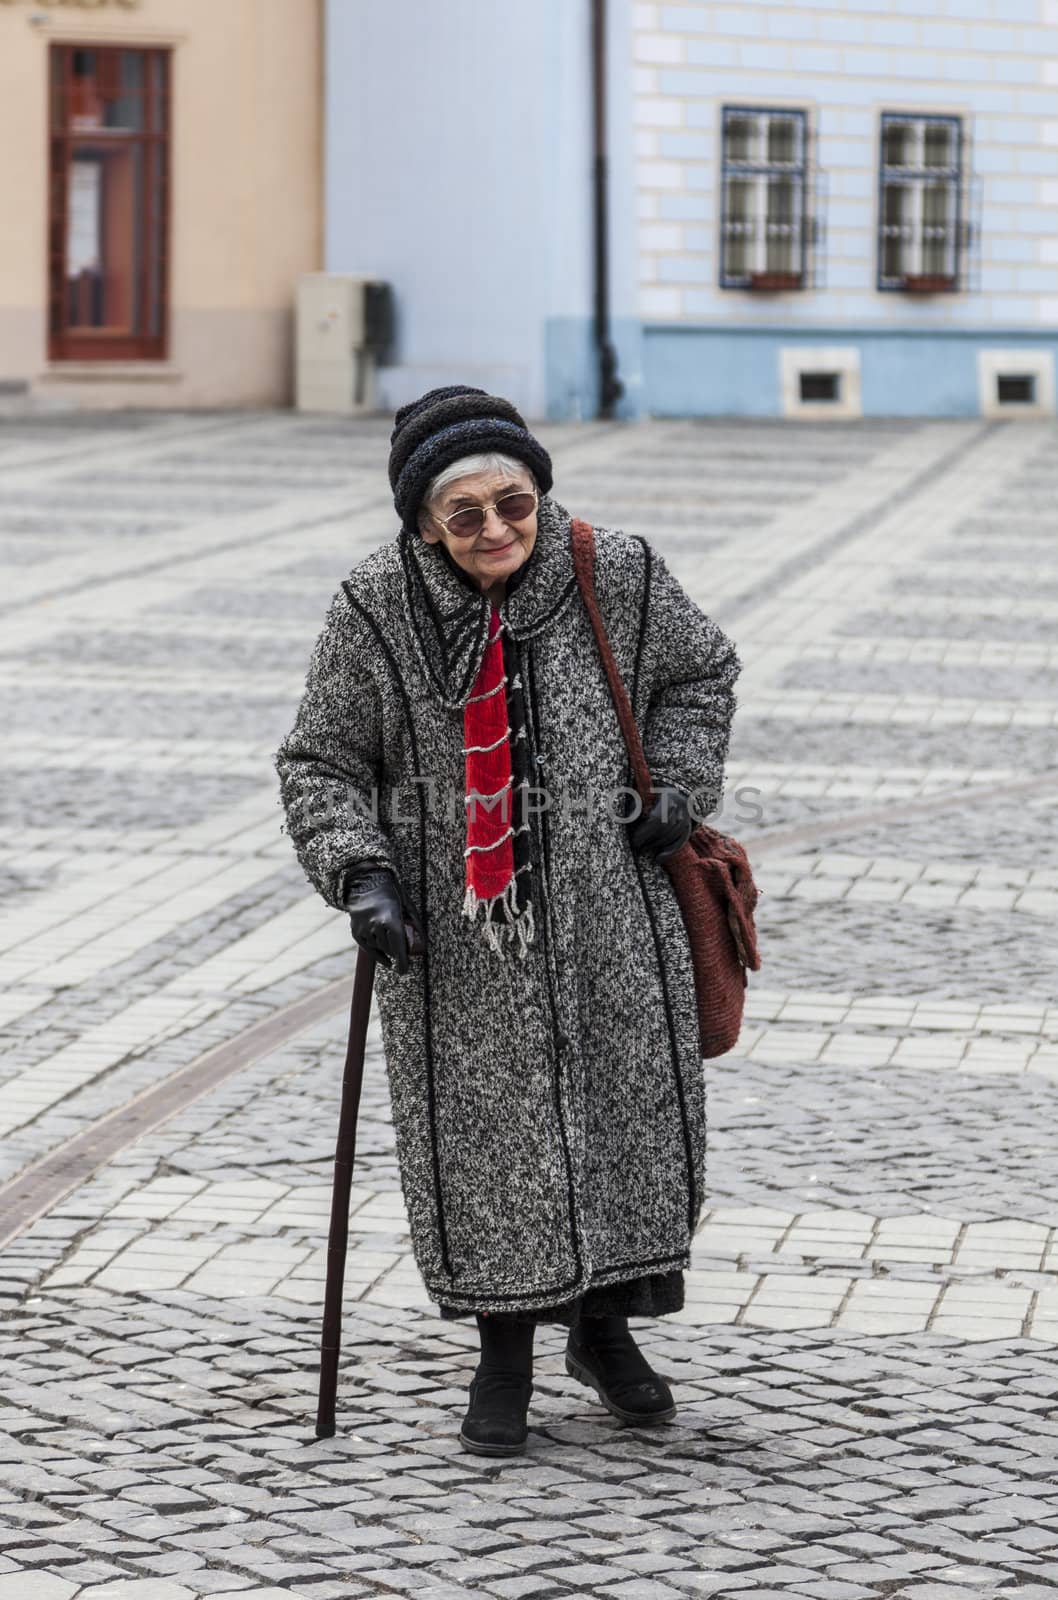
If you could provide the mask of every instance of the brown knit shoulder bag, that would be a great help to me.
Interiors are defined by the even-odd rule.
[[[734,839],[700,823],[683,847],[660,861],[671,878],[688,937],[694,975],[702,1057],[716,1057],[734,1048],[740,1031],[748,969],[756,971],[761,966],[753,917],[758,895],[745,849]],[[620,675],[599,607],[594,583],[595,543],[592,525],[575,518],[572,523],[572,550],[579,589],[590,618],[633,770],[637,790],[646,816],[654,802],[652,781],[630,699]]]

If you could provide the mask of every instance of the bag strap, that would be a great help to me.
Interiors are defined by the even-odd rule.
[[[571,526],[571,545],[578,586],[592,625],[600,655],[606,673],[611,694],[633,770],[636,788],[643,806],[643,815],[647,814],[653,805],[654,796],[651,776],[629,696],[619,671],[600,610],[594,581],[595,545],[593,526],[580,519],[573,519]]]

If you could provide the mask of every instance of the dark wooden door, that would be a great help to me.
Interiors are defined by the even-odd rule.
[[[52,359],[92,360],[163,359],[168,351],[168,292],[170,65],[167,50],[58,45],[51,48],[48,257],[49,269],[49,354]]]

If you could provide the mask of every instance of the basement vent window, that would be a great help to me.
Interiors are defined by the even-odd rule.
[[[996,380],[996,397],[999,405],[1035,405],[1037,401],[1036,376],[1030,373],[1006,374],[1000,373]]]
[[[839,403],[841,399],[841,374],[837,372],[802,371],[800,375],[800,398],[802,402],[822,402]]]
[[[983,348],[976,351],[979,409],[982,417],[1002,417],[1028,420],[1055,415],[1055,363],[1053,351],[1048,349],[1020,348]]]
[[[857,346],[815,345],[783,346],[779,351],[779,374],[782,414],[788,417],[832,421],[842,421],[862,416],[861,367],[860,352]],[[1003,372],[1016,371],[1015,364],[1008,360],[1003,362]]]

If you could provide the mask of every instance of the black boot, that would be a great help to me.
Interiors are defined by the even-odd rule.
[[[463,1421],[459,1437],[466,1449],[486,1455],[511,1455],[524,1452],[528,1436],[527,1409],[533,1389],[532,1378],[533,1343],[535,1328],[533,1322],[516,1322],[479,1314],[476,1318],[481,1340],[481,1359],[470,1385],[468,1410]]]
[[[625,1316],[609,1315],[600,1317],[580,1317],[570,1330],[566,1353],[566,1371],[595,1390],[603,1404],[612,1414],[629,1423],[655,1423],[669,1420],[677,1413],[672,1394],[664,1380],[654,1372],[633,1339]]]

